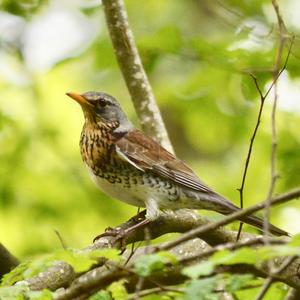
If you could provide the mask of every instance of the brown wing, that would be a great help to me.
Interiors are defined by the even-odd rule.
[[[116,142],[116,149],[120,156],[124,159],[124,158],[138,168],[144,171],[149,170],[161,176],[171,180],[185,187],[202,192],[215,193],[203,183],[198,178],[191,169],[152,139],[146,136],[140,130],[134,130],[127,133]]]

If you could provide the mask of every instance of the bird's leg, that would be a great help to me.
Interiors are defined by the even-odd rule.
[[[132,218],[127,222],[119,227],[115,228],[109,228],[103,233],[94,238],[94,242],[99,239],[103,237],[110,236],[114,237],[113,242],[112,240],[112,245],[115,245],[119,240],[121,243],[121,249],[124,249],[126,244],[126,240],[131,233],[138,229],[140,229],[148,225],[152,221],[158,217],[160,212],[157,201],[151,198],[145,201],[146,207],[146,213],[143,211]],[[134,223],[133,225],[130,223]]]
[[[131,233],[148,225],[151,221],[151,220],[145,218],[145,219],[138,223],[126,229],[120,230],[118,236],[117,234],[113,240],[112,244],[116,244],[116,242],[120,241],[121,245],[120,247],[123,254],[126,248],[126,240]]]
[[[141,221],[145,220],[146,210],[140,212],[121,225],[115,228],[111,227],[110,226],[105,229],[105,232],[95,237],[93,241],[95,242],[98,239],[102,237],[108,236],[112,236],[115,237],[121,233],[119,232],[123,232],[127,229],[129,229],[134,226],[138,225]],[[132,224],[133,222],[133,226]]]
[[[133,232],[138,229],[140,229],[148,225],[151,221],[151,220],[144,218],[144,220],[140,221],[140,222],[129,227],[125,229],[121,227],[113,228],[110,229],[94,238],[93,242],[95,242],[99,239],[103,237],[108,236],[114,237],[111,241],[111,245],[115,246],[118,243],[116,242],[120,242],[120,246],[121,252],[122,254],[126,249],[126,241],[129,235]]]
[[[124,246],[126,246],[126,240],[129,235],[134,231],[143,227],[150,223],[150,220],[145,218],[146,213],[143,211],[133,217],[128,221],[120,226],[115,228],[109,227],[105,229],[105,232],[97,236],[93,239],[93,242],[95,242],[99,239],[103,237],[113,237],[115,238],[111,241],[112,245],[115,245],[117,241],[121,241],[121,249],[124,249]]]

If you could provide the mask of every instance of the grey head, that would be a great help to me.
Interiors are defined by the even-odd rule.
[[[117,100],[109,94],[102,92],[98,92],[90,91],[80,95],[75,93],[67,93],[67,95],[77,101],[81,106],[83,110],[85,116],[86,122],[109,123],[119,124],[117,130],[128,130],[133,127],[133,126],[125,114]]]

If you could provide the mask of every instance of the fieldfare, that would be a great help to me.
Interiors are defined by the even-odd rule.
[[[175,210],[183,208],[212,210],[225,215],[238,211],[239,208],[217,193],[200,180],[197,176],[188,166],[149,137],[133,126],[126,116],[116,99],[106,93],[98,92],[87,92],[83,94],[67,93],[67,95],[77,101],[81,106],[84,114],[85,120],[80,140],[80,147],[82,158],[93,180],[100,189],[112,197],[138,207],[146,207],[146,222],[153,220],[159,215],[160,210]],[[244,222],[261,229],[263,228],[263,220],[255,216],[247,216],[240,219]],[[288,233],[270,224],[269,228],[271,233],[275,235],[288,235]]]

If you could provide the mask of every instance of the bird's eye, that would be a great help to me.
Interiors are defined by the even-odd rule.
[[[98,102],[98,106],[101,108],[105,108],[108,104],[105,100],[99,100]]]

